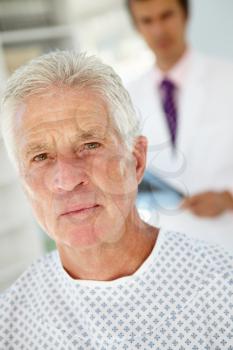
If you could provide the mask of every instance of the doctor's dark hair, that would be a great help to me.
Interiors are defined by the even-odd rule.
[[[190,13],[190,7],[189,0],[177,0],[177,1],[183,10],[185,14],[186,18],[188,18]],[[133,17],[133,15],[131,9],[131,3],[133,2],[148,1],[146,0],[126,0],[126,7],[127,7],[129,12],[132,17]]]
[[[25,65],[16,70],[9,79],[3,92],[0,122],[4,141],[11,160],[15,163],[16,147],[13,132],[18,110],[22,108],[25,101],[29,96],[46,93],[50,87],[68,87],[78,91],[88,90],[93,92],[103,100],[106,104],[110,118],[113,126],[116,130],[128,149],[132,150],[136,138],[139,134],[139,121],[137,117],[128,93],[124,87],[120,78],[111,67],[101,62],[98,58],[94,56],[67,50],[61,51],[57,50],[34,59]]]

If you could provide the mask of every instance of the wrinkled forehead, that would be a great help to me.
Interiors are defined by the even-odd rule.
[[[85,134],[98,132],[104,136],[113,129],[113,122],[108,110],[107,105],[103,98],[91,91],[84,90],[78,91],[74,89],[65,87],[67,88],[52,88],[40,94],[28,96],[16,111],[15,118],[14,129],[16,138],[26,138],[37,135],[46,137],[46,135],[57,130],[60,133],[66,130],[73,131],[80,134]]]

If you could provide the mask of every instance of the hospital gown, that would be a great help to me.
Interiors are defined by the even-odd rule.
[[[74,350],[133,350],[137,349],[180,350],[233,350],[233,257],[217,246],[189,238],[183,234],[160,230],[157,242],[150,255],[134,274],[111,281],[73,280],[63,268],[57,250],[38,260],[0,297],[0,350],[6,350]]]

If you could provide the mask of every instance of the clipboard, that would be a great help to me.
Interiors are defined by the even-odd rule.
[[[140,185],[139,186],[139,195],[142,191],[143,193],[150,192],[162,192],[173,195],[177,196],[180,200],[187,196],[181,191],[171,185],[157,176],[148,171],[146,171],[144,175],[143,179]]]

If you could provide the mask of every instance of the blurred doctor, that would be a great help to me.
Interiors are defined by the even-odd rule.
[[[180,208],[164,208],[160,210],[160,224],[180,230],[187,231],[193,236],[221,244],[233,251],[233,158],[232,154],[233,146],[233,113],[232,109],[233,93],[233,65],[229,63],[205,56],[193,51],[187,43],[186,34],[190,8],[188,0],[128,0],[127,5],[136,28],[155,55],[155,63],[151,69],[131,83],[128,88],[143,125],[143,133],[149,138],[149,151],[148,168],[154,173],[170,183],[185,194],[185,198]]]

